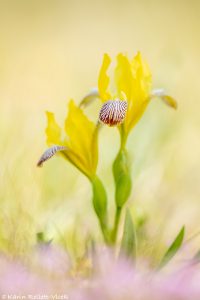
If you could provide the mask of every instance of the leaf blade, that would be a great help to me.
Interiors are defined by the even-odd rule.
[[[126,253],[125,254],[129,257],[131,257],[136,258],[137,250],[137,241],[135,227],[133,223],[131,215],[128,209],[127,209],[125,218],[124,229],[121,245],[120,254]]]
[[[175,239],[169,247],[168,249],[161,260],[161,261],[158,268],[160,269],[166,265],[175,255],[178,251],[182,245],[184,237],[185,231],[185,226],[183,226],[179,232]]]

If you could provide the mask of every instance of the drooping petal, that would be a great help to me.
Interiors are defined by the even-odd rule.
[[[151,92],[150,97],[150,98],[157,97],[161,98],[161,100],[163,100],[166,104],[175,109],[177,109],[177,103],[175,99],[167,94],[164,89],[160,88],[162,89],[155,89]]]
[[[98,88],[92,88],[90,92],[84,96],[79,105],[79,107],[84,108],[86,107],[95,100],[100,98],[100,97],[99,93]]]
[[[37,164],[38,167],[42,167],[44,162],[45,162],[51,158],[57,153],[68,149],[67,148],[66,146],[61,146],[55,145],[51,147],[46,150],[42,155],[39,160]]]
[[[57,144],[57,145],[61,144],[61,129],[55,120],[55,117],[53,113],[47,111],[46,113],[47,117],[47,126],[46,130],[47,144],[50,146]]]
[[[172,97],[168,95],[166,95],[161,98],[166,104],[175,109],[177,109],[178,105],[175,99]]]
[[[111,60],[108,54],[104,54],[103,62],[99,73],[98,85],[98,89],[99,91],[100,97],[103,102],[109,100],[111,97],[110,93],[108,91],[109,82],[110,80],[108,75],[107,74],[107,70],[110,64]]]

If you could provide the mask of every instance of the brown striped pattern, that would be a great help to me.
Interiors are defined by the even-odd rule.
[[[117,100],[110,100],[106,102],[105,102],[102,107],[99,114],[99,119],[101,122],[110,126],[115,126],[121,124],[124,120],[126,115],[127,107],[127,101]]]
[[[51,147],[46,150],[43,154],[39,160],[37,164],[37,166],[42,167],[43,163],[49,159],[53,156],[58,152],[61,151],[66,150],[66,147],[65,146],[61,146],[55,145]]]

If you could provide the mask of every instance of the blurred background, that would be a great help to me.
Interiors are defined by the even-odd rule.
[[[133,190],[128,204],[136,220],[143,223],[145,240],[143,248],[143,256],[153,252],[156,256],[155,244],[167,246],[175,236],[182,225],[186,225],[186,240],[200,231],[200,116],[200,86],[199,81],[200,59],[200,1],[187,1],[137,0],[129,1],[61,1],[57,0],[31,1],[19,0],[17,1],[0,1],[0,192],[0,250],[8,252],[22,254],[36,243],[36,234],[42,231],[47,238],[52,238],[65,246],[75,238],[78,244],[90,232],[98,236],[98,224],[92,209],[91,198],[91,188],[86,178],[67,162],[59,157],[52,159],[41,169],[36,167],[37,160],[46,148],[44,131],[46,125],[45,110],[54,111],[61,126],[67,113],[67,103],[71,97],[78,103],[91,88],[96,86],[103,55],[106,51],[113,59],[120,52],[124,52],[131,58],[139,49],[152,70],[154,87],[164,87],[178,102],[178,111],[172,110],[158,100],[152,101],[140,123],[136,126],[129,137],[128,148],[132,161]],[[100,158],[98,173],[105,184],[109,195],[109,207],[112,220],[114,205],[111,164],[118,151],[119,137],[116,129],[104,127],[100,134]],[[87,111],[93,119],[97,118],[98,103]],[[194,245],[198,246],[199,241],[195,238]]]

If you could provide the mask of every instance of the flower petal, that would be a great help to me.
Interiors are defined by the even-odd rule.
[[[152,98],[154,97],[158,97],[162,99],[166,104],[175,109],[177,109],[177,105],[178,107],[176,100],[172,97],[168,95],[167,94],[164,89],[154,89],[151,93],[150,97]]]
[[[57,123],[56,123],[54,114],[50,112],[47,111],[46,113],[47,117],[47,127],[45,133],[46,131],[47,140],[47,144],[50,146],[57,144],[57,145],[61,144],[61,129]]]
[[[55,145],[51,147],[46,150],[42,155],[39,160],[37,164],[38,167],[42,167],[44,162],[45,162],[54,156],[57,152],[60,152],[68,149],[67,148],[66,146],[61,146]]]
[[[107,74],[107,70],[110,64],[111,60],[108,54],[104,54],[103,62],[99,73],[98,85],[98,89],[99,91],[100,97],[103,102],[109,100],[111,97],[110,93],[107,91],[109,83],[110,80],[108,75]]]
[[[168,95],[166,95],[161,98],[166,104],[175,109],[177,109],[178,105],[175,99],[172,97]]]
[[[99,93],[98,88],[94,87],[96,88],[92,88],[90,92],[84,96],[84,97],[81,101],[79,105],[79,107],[84,108],[86,107],[95,100],[100,98],[100,97]]]
[[[132,84],[132,92],[129,103],[126,121],[125,124],[126,131],[128,132],[132,129],[142,116],[149,102],[149,98],[151,87],[152,80],[150,71],[148,66],[142,58],[140,53],[138,53],[134,58],[131,64],[132,66],[133,81]]]
[[[132,91],[133,85],[133,78],[132,74],[131,65],[127,57],[124,55],[120,53],[117,57],[117,65],[115,69],[115,80],[117,88],[118,96],[121,100],[121,97],[124,93],[126,96],[126,98],[128,102],[131,98]]]
[[[67,135],[69,139],[68,142],[68,146],[75,155],[70,159],[75,160],[74,163],[76,165],[86,173],[92,175],[96,170],[96,164],[98,153],[97,148],[97,144],[93,142],[94,135],[95,131],[95,124],[91,122],[83,112],[81,108],[76,105],[72,99],[69,104],[69,110],[68,115],[65,122],[65,130]]]

